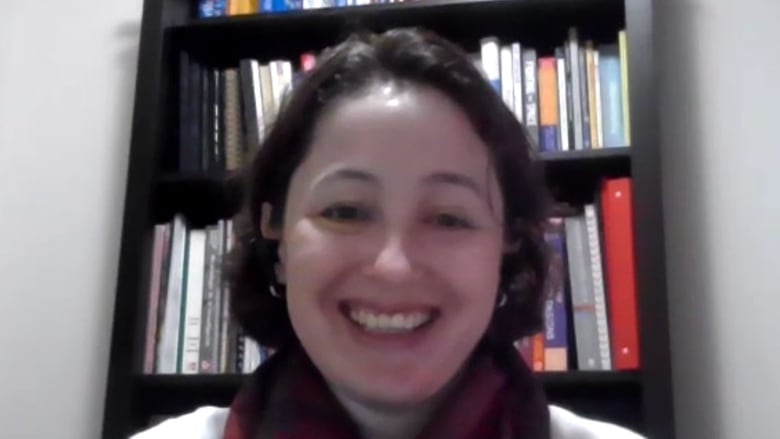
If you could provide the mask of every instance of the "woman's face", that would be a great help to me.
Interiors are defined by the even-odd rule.
[[[293,175],[289,189],[280,247],[288,310],[295,331],[307,353],[331,384],[360,398],[383,403],[402,404],[421,402],[438,391],[458,372],[486,330],[495,305],[503,243],[503,207],[499,188],[486,146],[473,130],[465,114],[446,96],[430,88],[397,88],[379,85],[366,94],[343,101],[325,114],[315,129],[310,152]]]

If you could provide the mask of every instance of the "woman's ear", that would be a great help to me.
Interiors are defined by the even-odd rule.
[[[281,227],[276,226],[271,223],[273,208],[270,203],[264,202],[261,208],[261,222],[260,227],[263,238],[267,240],[280,240],[282,235],[281,231]]]

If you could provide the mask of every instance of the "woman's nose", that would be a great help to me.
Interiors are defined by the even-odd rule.
[[[392,283],[403,283],[414,279],[419,275],[418,270],[414,262],[407,240],[402,236],[395,235],[387,237],[370,267],[371,274],[380,279]]]

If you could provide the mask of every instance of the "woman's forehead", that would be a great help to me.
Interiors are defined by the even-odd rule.
[[[405,167],[426,166],[453,167],[463,171],[471,170],[483,172],[490,161],[487,147],[474,130],[464,111],[444,94],[430,87],[416,86],[399,87],[386,84],[374,86],[358,96],[340,101],[322,115],[315,129],[310,150],[304,165],[327,165],[335,161],[382,168],[398,166]]]

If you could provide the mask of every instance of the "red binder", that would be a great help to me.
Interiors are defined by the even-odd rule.
[[[638,369],[640,364],[635,263],[632,205],[632,187],[630,178],[606,180],[602,188],[601,201],[603,220],[607,291],[609,306],[610,332],[612,344],[613,367],[618,370],[631,370]]]

